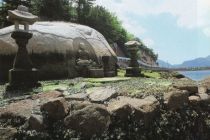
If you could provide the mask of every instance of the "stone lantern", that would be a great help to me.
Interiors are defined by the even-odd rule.
[[[138,46],[139,46],[142,44],[137,41],[130,41],[124,44],[127,46],[127,49],[130,54],[130,62],[129,67],[126,68],[126,72],[125,76],[130,77],[137,77],[141,75],[141,69],[139,68],[139,64],[137,60],[137,53],[139,49]]]
[[[9,72],[9,84],[8,89],[16,90],[20,89],[24,87],[35,87],[38,83],[37,73],[38,71],[34,68],[30,59],[28,53],[26,46],[28,42],[28,40],[32,38],[33,34],[29,32],[29,25],[31,25],[38,20],[38,17],[33,15],[32,14],[28,12],[28,8],[24,6],[20,5],[17,9],[12,11],[10,9],[8,12],[8,20],[14,23],[15,25],[15,29],[13,33],[12,31],[11,37],[15,40],[18,47],[18,51],[17,51],[13,65],[13,67]],[[24,25],[23,29],[19,28],[22,27],[19,25]]]

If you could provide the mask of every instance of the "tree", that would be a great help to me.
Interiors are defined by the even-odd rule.
[[[89,16],[89,14],[93,5],[95,1],[96,0],[74,0],[72,1],[76,4],[77,18],[78,23],[85,24],[86,24],[86,22]]]
[[[53,21],[53,20],[57,21],[59,20],[64,21],[68,21],[70,16],[69,15],[69,0],[40,0],[40,2],[37,0],[35,0],[36,7],[35,5],[34,10],[35,12],[36,10],[38,17],[39,15],[42,20],[48,20]]]
[[[87,25],[97,30],[104,35],[104,36],[110,44],[117,43],[121,48],[126,55],[128,55],[124,43],[130,40],[134,39],[142,43],[142,47],[141,45],[139,49],[143,50],[155,60],[157,60],[158,55],[154,54],[153,50],[148,48],[139,38],[137,38],[132,34],[126,31],[121,22],[116,15],[110,12],[102,6],[95,6],[93,5],[96,0],[3,0],[5,4],[1,5],[0,14],[1,14],[0,19],[0,25],[2,22],[4,27],[11,24],[6,19],[8,9],[9,10],[16,9],[18,5],[22,4],[23,5],[27,6],[32,13],[39,16],[42,21],[48,20],[49,21],[72,21],[81,24]]]
[[[17,8],[19,6],[17,5],[22,5],[26,6],[30,8],[31,6],[31,0],[3,0],[3,1],[0,8],[0,25],[1,23],[2,27],[5,27],[11,25],[12,23],[8,21],[6,17],[7,17],[8,13],[8,10],[13,10]]]

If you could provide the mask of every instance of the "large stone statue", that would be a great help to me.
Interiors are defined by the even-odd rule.
[[[40,80],[51,79],[69,78],[80,77],[82,74],[78,70],[78,64],[80,65],[81,59],[88,60],[88,63],[91,62],[90,73],[94,74],[96,70],[100,72],[102,71],[98,69],[103,69],[103,64],[108,65],[105,72],[112,76],[117,75],[113,73],[116,69],[117,58],[116,55],[101,33],[90,27],[73,23],[65,22],[36,22],[30,26],[30,33],[33,33],[33,37],[29,41],[27,45],[27,50],[35,68],[39,69],[39,76]],[[18,48],[15,42],[11,37],[11,34],[14,30],[14,26],[10,26],[2,29],[0,29],[0,80],[7,80],[8,70],[12,68],[12,63]],[[109,57],[108,62],[104,64],[102,60],[103,56]],[[87,61],[82,63],[83,66]],[[103,76],[103,74],[99,75]]]
[[[33,66],[29,56],[28,53],[26,46],[28,42],[28,40],[32,38],[33,34],[29,32],[29,25],[34,23],[38,18],[38,17],[33,15],[28,12],[28,8],[24,6],[20,5],[22,6],[18,6],[17,10],[12,11],[8,10],[8,20],[9,20],[15,23],[15,29],[12,33],[11,36],[15,41],[18,47],[18,48],[13,65],[13,67],[9,72],[9,86],[6,88],[9,90],[17,90],[22,88],[23,87],[29,88],[34,87],[37,85],[38,78],[37,77],[37,71]],[[23,24],[25,29],[21,29],[19,24]]]

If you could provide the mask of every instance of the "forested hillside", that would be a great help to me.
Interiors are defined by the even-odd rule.
[[[117,43],[126,55],[128,55],[125,46],[124,48],[124,43],[130,40],[135,39],[142,42],[139,38],[130,33],[123,27],[121,22],[115,14],[110,12],[103,7],[95,4],[95,0],[3,0],[0,6],[0,27],[2,28],[11,25],[11,23],[7,21],[6,17],[8,10],[17,8],[17,6],[21,4],[27,6],[32,13],[39,16],[41,21],[62,21],[73,22],[81,24],[87,25],[97,30],[102,33],[110,44]],[[155,62],[157,59],[157,54],[154,53],[152,49],[150,49],[142,43],[141,47]]]

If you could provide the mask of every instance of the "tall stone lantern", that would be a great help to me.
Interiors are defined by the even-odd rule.
[[[130,62],[129,67],[126,68],[126,72],[125,76],[130,77],[139,77],[141,74],[141,69],[139,68],[139,64],[137,60],[137,53],[139,49],[138,46],[139,46],[142,44],[137,41],[130,41],[124,44],[127,46],[127,49],[130,54]]]
[[[28,43],[29,39],[31,39],[33,35],[33,34],[29,32],[29,25],[31,25],[35,23],[38,19],[38,17],[28,12],[28,8],[24,6],[20,5],[17,9],[12,11],[10,9],[8,12],[8,20],[14,23],[15,25],[15,30],[12,32],[11,37],[15,40],[18,47],[18,51],[17,51],[13,65],[13,67],[9,72],[9,84],[8,89],[19,89],[24,87],[28,88],[29,87],[34,87],[36,86],[38,82],[37,73],[38,73],[37,69],[33,68],[33,66],[28,53],[26,46]],[[25,27],[21,29],[20,27]],[[24,26],[19,26],[22,25]]]

